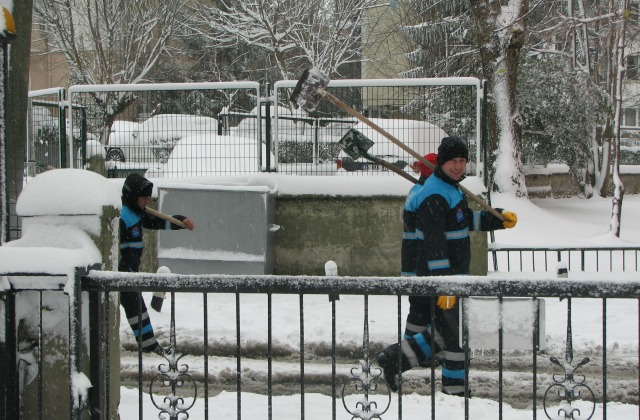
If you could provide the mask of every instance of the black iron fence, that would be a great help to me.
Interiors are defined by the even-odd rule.
[[[433,418],[448,412],[438,394],[437,364],[404,373],[398,394],[390,392],[375,358],[380,349],[401,339],[407,304],[404,296],[453,294],[475,298],[463,300],[461,339],[468,365],[473,358],[467,383],[474,397],[496,400],[495,418],[509,418],[509,407],[527,408],[533,418],[556,418],[561,412],[576,418],[592,418],[595,412],[605,418],[613,403],[638,404],[639,367],[638,338],[640,283],[636,272],[569,272],[569,278],[558,278],[555,273],[493,273],[486,277],[471,276],[431,278],[254,276],[149,274],[92,271],[76,278],[75,292],[61,280],[51,282],[51,291],[23,290],[15,280],[2,294],[6,355],[18,354],[21,361],[34,360],[40,367],[35,401],[46,401],[49,359],[61,356],[40,349],[49,332],[42,320],[32,341],[19,338],[14,313],[16,296],[31,292],[30,303],[38,308],[29,311],[52,316],[46,295],[54,292],[71,302],[66,308],[58,305],[68,315],[70,383],[76,383],[75,373],[88,370],[92,386],[87,402],[72,391],[68,399],[70,418],[81,418],[82,412],[105,419],[105,409],[118,398],[108,391],[120,386],[129,411],[121,406],[121,414],[142,418],[164,414],[166,418],[217,418],[223,413],[235,413],[236,418],[414,418],[416,403],[424,413],[430,409]],[[110,348],[104,340],[108,307],[100,306],[109,292],[168,292],[168,330],[156,327],[160,342],[172,350],[164,357],[139,353],[134,341],[123,340],[122,349]],[[3,359],[2,387],[7,418],[21,418],[20,370],[17,359]],[[523,346],[513,350],[513,319],[507,307],[514,303],[524,303],[530,315],[528,321],[517,320],[515,329],[526,330]],[[104,369],[105,361],[113,351],[122,352],[121,384]],[[625,323],[629,345],[620,344],[611,336],[609,319]],[[585,344],[574,345],[574,332],[586,322],[592,331]],[[80,310],[89,299],[89,327],[81,325]],[[298,326],[285,334],[296,346],[282,344],[283,323]],[[460,407],[459,418],[474,418],[468,411],[473,398]],[[560,339],[548,330],[559,323],[566,332]],[[89,361],[80,358],[81,344],[89,342]],[[349,323],[358,327],[356,341],[345,331]],[[584,313],[600,315],[601,323],[584,320]],[[495,346],[484,344],[487,335],[495,335]],[[287,310],[283,299],[295,302],[295,310]],[[263,325],[263,334],[255,335],[255,323]],[[325,322],[309,324],[313,317],[324,317]],[[135,387],[133,400],[126,387]],[[480,331],[474,320],[483,319]],[[157,321],[162,315],[151,313]],[[326,332],[316,330],[322,324]],[[233,398],[219,398],[226,393]]]
[[[639,250],[636,246],[578,247],[522,247],[490,243],[489,248],[489,270],[494,271],[519,272],[529,272],[552,271],[559,269],[567,271],[596,272],[637,272],[639,267]]]

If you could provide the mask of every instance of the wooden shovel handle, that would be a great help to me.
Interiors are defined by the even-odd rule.
[[[183,229],[187,229],[187,226],[181,221],[173,217],[160,212],[154,209],[147,207],[145,207],[145,211],[149,214],[160,218],[170,222],[183,228]]]
[[[333,95],[327,92],[326,90],[319,88],[317,92],[332,103],[346,112],[353,116],[373,129],[393,142],[401,148],[424,164],[430,169],[435,170],[435,165],[434,165],[405,144],[382,128],[377,125],[354,109]],[[458,183],[458,187],[469,197],[477,203],[483,208],[499,219],[503,221],[505,220],[503,215],[479,197],[462,185]]]
[[[383,166],[401,176],[415,184],[419,181],[414,177],[409,174],[395,165],[384,160],[380,158],[373,156],[367,154],[366,158],[374,162]]]

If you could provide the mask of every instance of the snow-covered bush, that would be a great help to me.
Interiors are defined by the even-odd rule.
[[[523,154],[526,160],[525,164],[547,164],[553,162],[563,162],[569,165],[571,172],[577,173],[580,168],[586,167],[591,152],[592,138],[595,126],[604,122],[611,112],[611,104],[608,96],[587,74],[569,66],[558,59],[530,57],[519,65],[519,72],[517,102],[522,119],[523,139]]]

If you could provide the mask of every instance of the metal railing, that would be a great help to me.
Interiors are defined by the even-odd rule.
[[[36,367],[36,403],[28,408],[44,419],[45,386],[54,375],[48,366],[59,366],[59,355],[43,350],[42,343],[51,335],[43,311],[56,307],[68,316],[70,383],[74,383],[78,372],[89,372],[92,387],[89,400],[76,389],[69,392],[69,418],[79,418],[88,410],[94,419],[105,418],[106,410],[117,398],[110,395],[109,370],[102,369],[110,352],[124,350],[122,384],[137,388],[137,415],[165,413],[171,419],[186,413],[192,418],[211,418],[220,411],[211,398],[221,390],[233,393],[236,417],[256,409],[250,405],[257,393],[265,396],[264,414],[268,419],[281,417],[281,395],[295,393],[300,413],[286,413],[290,419],[316,416],[309,394],[326,396],[322,418],[412,418],[410,393],[420,393],[423,409],[430,404],[433,419],[442,408],[436,397],[436,365],[404,374],[399,394],[391,394],[376,360],[378,351],[401,338],[407,307],[404,296],[454,294],[464,297],[490,297],[497,309],[479,316],[473,300],[463,300],[461,341],[469,364],[472,352],[476,352],[467,383],[477,397],[498,401],[495,418],[507,418],[502,409],[506,402],[530,407],[532,417],[550,418],[564,409],[567,418],[591,418],[597,410],[605,419],[610,402],[639,404],[636,386],[640,386],[638,336],[632,326],[640,324],[640,280],[636,274],[638,248],[584,249],[550,248],[530,249],[493,248],[490,252],[513,252],[512,271],[531,262],[520,256],[533,252],[547,257],[536,257],[533,267],[544,272],[495,272],[485,277],[459,276],[433,278],[143,274],[77,270],[75,283],[65,277],[44,274],[2,273],[11,285],[0,292],[0,310],[4,323],[0,343],[9,357],[2,359],[0,381],[4,418],[24,418],[22,399],[28,363]],[[132,338],[115,349],[104,338],[105,320],[115,318],[102,303],[105,293],[167,291],[171,298],[169,331],[159,329],[159,339],[173,351],[163,359],[143,357]],[[547,325],[566,325],[566,337],[544,346],[545,333],[544,317],[537,313],[545,309],[536,304],[523,349],[513,350],[507,309],[511,297],[555,305],[553,317],[547,317]],[[580,323],[586,307],[588,315],[599,314],[603,324],[589,322],[588,328],[600,330],[601,341],[574,347],[575,322]],[[625,323],[631,344],[620,350],[608,331],[609,319]],[[553,270],[557,255],[567,259],[572,252],[573,265],[566,278],[558,278]],[[32,333],[26,335],[18,323],[24,322],[24,309],[16,312],[16,299],[28,299]],[[318,338],[318,331],[308,329],[306,320],[325,315],[329,335]],[[295,345],[283,345],[278,332],[286,324],[297,325]],[[202,329],[191,333],[194,313],[180,310],[186,306],[201,308]],[[357,298],[358,319],[340,319],[341,305],[353,305]],[[477,331],[469,319],[479,319],[496,326],[496,331]],[[478,336],[496,335],[495,347],[478,347]],[[296,310],[277,315],[283,298],[296,302]],[[56,294],[70,303],[64,305],[47,303],[48,294]],[[81,309],[86,306],[88,296],[90,326],[82,325]],[[255,322],[264,324],[263,336],[249,336]],[[82,356],[82,343],[90,342],[89,366]],[[592,259],[591,253],[604,261],[612,261],[617,271]],[[346,325],[356,325],[354,341],[346,331]],[[471,418],[466,400],[464,418]],[[514,388],[514,377],[525,385]],[[583,415],[574,417],[571,411],[580,409]]]
[[[639,267],[640,247],[633,245],[626,246],[578,247],[530,247],[503,245],[493,243],[489,245],[489,271],[525,272],[555,271],[557,265],[561,262],[568,271],[597,272],[632,271],[638,272]]]
[[[555,275],[528,273],[435,278],[331,277],[130,274],[92,271],[81,280],[83,290],[102,293],[116,291],[166,291],[172,293],[172,299],[183,293],[198,293],[190,302],[203,302],[204,333],[201,354],[193,352],[193,344],[181,343],[179,330],[174,327],[180,320],[172,315],[170,338],[173,353],[155,375],[139,372],[140,400],[139,413],[143,412],[143,400],[159,401],[160,390],[154,387],[163,382],[170,387],[163,396],[177,404],[154,404],[158,412],[180,413],[191,411],[196,399],[203,398],[203,407],[188,413],[194,418],[209,418],[216,408],[209,406],[210,386],[236,392],[236,412],[239,419],[247,408],[242,400],[255,391],[244,376],[245,368],[261,358],[266,359],[265,387],[257,391],[267,394],[267,418],[275,418],[277,388],[284,385],[274,379],[274,366],[285,358],[274,350],[272,319],[274,315],[273,298],[279,295],[288,295],[299,300],[299,315],[288,314],[289,321],[300,323],[298,373],[290,374],[288,380],[298,384],[300,414],[289,413],[290,417],[303,418],[312,414],[305,409],[308,389],[331,396],[331,413],[324,417],[338,418],[345,414],[358,418],[403,418],[403,389],[392,403],[392,396],[375,361],[376,355],[382,344],[369,339],[374,331],[368,321],[372,314],[370,300],[378,296],[391,296],[391,305],[375,309],[396,320],[398,338],[404,321],[402,296],[411,295],[435,296],[454,292],[460,296],[496,296],[499,301],[512,297],[540,298],[545,297],[564,297],[567,304],[567,335],[564,353],[547,357],[537,351],[539,342],[537,316],[532,324],[531,346],[528,352],[531,364],[529,402],[534,407],[542,406],[547,416],[559,406],[562,411],[585,403],[593,414],[598,404],[605,415],[610,398],[607,388],[607,345],[606,322],[602,326],[602,358],[589,355],[600,362],[601,375],[598,379],[580,377],[580,369],[588,369],[589,359],[584,357],[574,364],[571,322],[571,304],[587,298],[600,299],[603,319],[607,320],[607,302],[619,299],[640,299],[640,281],[635,273],[582,273],[572,280],[558,279]],[[326,357],[326,366],[331,368],[330,378],[323,383],[313,369],[314,365],[305,352],[310,348],[304,326],[306,316],[305,301],[313,295],[346,296],[363,296],[363,312],[362,347],[346,350],[339,342],[336,325],[346,320],[337,319],[336,298],[330,299],[327,304],[331,306],[331,349]],[[211,334],[207,321],[217,309],[210,310],[207,305],[208,296],[228,293],[234,306],[236,342],[228,356],[236,362],[230,372],[235,378],[235,384],[221,382],[211,374],[210,358],[221,350],[210,347]],[[267,301],[266,314],[253,313],[254,321],[261,319],[267,322],[266,358],[261,352],[255,354],[255,344],[242,335],[241,304],[246,295],[264,295]],[[496,418],[503,418],[502,407],[509,390],[502,375],[512,354],[505,350],[502,328],[498,328],[497,369],[499,377],[494,398],[500,403]],[[431,409],[434,416],[438,409],[435,393],[435,381],[431,380],[430,393],[427,386],[422,392],[431,395]],[[470,331],[463,322],[463,343],[468,356]],[[468,401],[465,402],[465,418],[469,418]],[[197,384],[180,390],[180,384]],[[583,389],[581,395],[573,394],[574,389]],[[186,363],[201,367],[191,369]],[[463,305],[463,319],[467,311]],[[561,370],[554,373],[554,365]],[[537,410],[531,409],[535,419]],[[143,394],[149,388],[151,395]],[[475,384],[472,372],[470,381]]]

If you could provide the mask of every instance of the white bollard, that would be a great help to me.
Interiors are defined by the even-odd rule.
[[[334,261],[330,260],[325,263],[325,275],[328,276],[337,276],[338,274],[337,265]],[[329,301],[332,301],[339,300],[339,295],[329,295]]]
[[[166,296],[166,292],[154,292],[151,302],[150,306],[158,312],[161,312],[162,307],[164,300]],[[165,266],[158,267],[157,273],[167,274],[171,272],[169,268]]]

